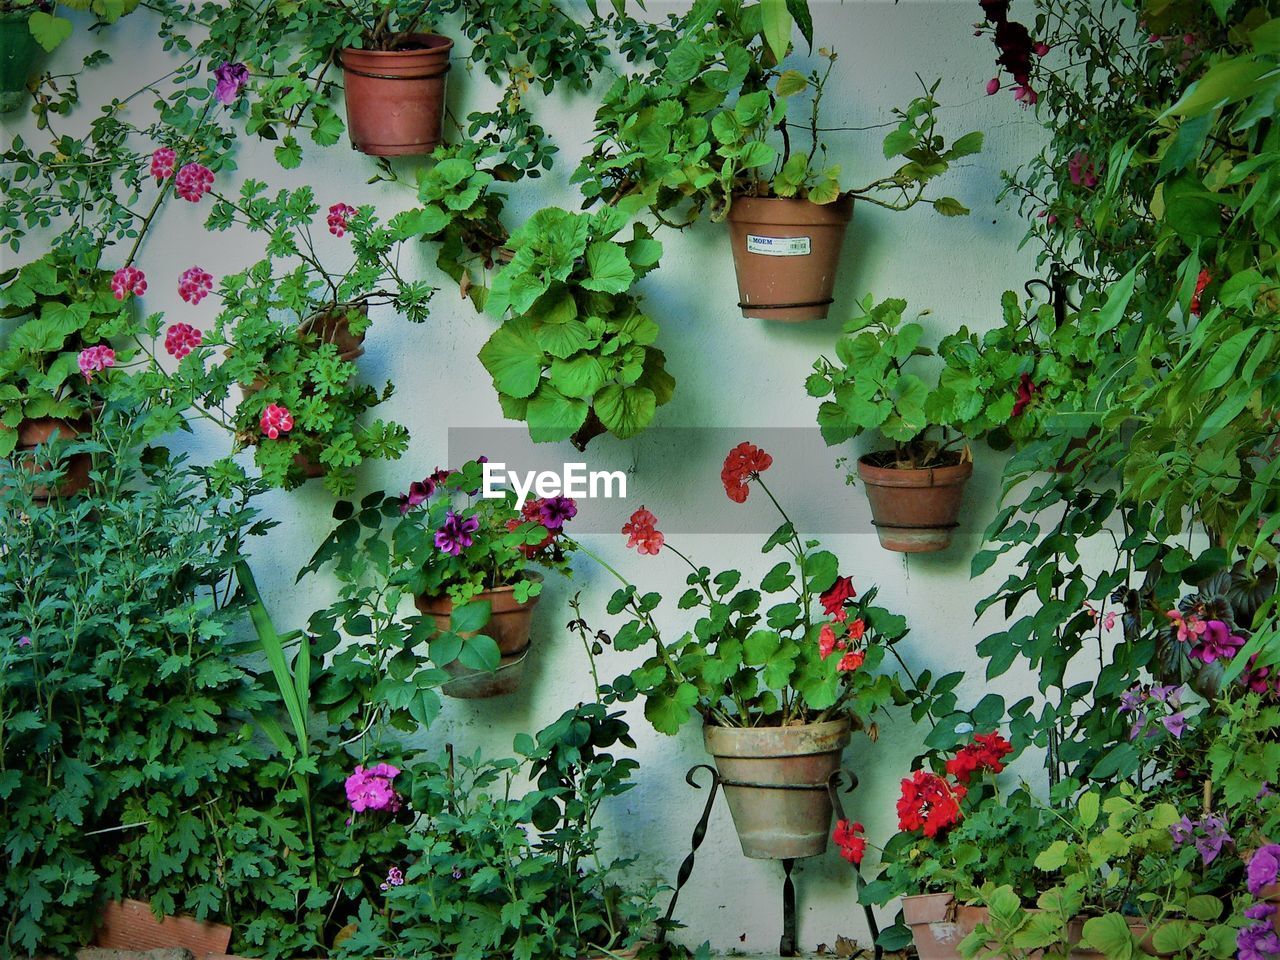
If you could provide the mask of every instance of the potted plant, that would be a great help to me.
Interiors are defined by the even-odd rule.
[[[437,470],[395,498],[375,495],[361,513],[353,516],[347,504],[337,511],[343,520],[312,558],[305,571],[313,571],[332,561],[352,591],[360,592],[364,565],[343,558],[345,546],[367,529],[365,550],[379,558],[377,579],[389,588],[411,595],[425,621],[413,628],[420,640],[430,640],[432,661],[456,678],[442,688],[448,696],[482,698],[508,694],[519,688],[531,642],[531,617],[544,585],[538,568],[566,573],[573,544],[562,535],[564,526],[578,511],[573,499],[561,497],[529,500],[518,508],[516,495],[506,490],[498,497],[483,497],[483,459],[469,462],[457,470]]]
[[[349,134],[353,148],[367,154],[384,157],[431,153],[441,141],[446,83],[453,40],[427,31],[423,23],[429,4],[415,0],[363,0],[355,5],[342,5],[334,14],[354,19],[352,33],[358,24],[358,40],[343,47],[336,55],[342,67]]]
[[[735,569],[713,574],[667,543],[654,514],[641,507],[623,529],[630,545],[646,555],[671,552],[691,569],[679,607],[700,612],[693,630],[672,641],[664,640],[655,613],[663,598],[657,593],[643,593],[615,572],[625,586],[615,593],[608,606],[609,614],[629,613],[631,618],[611,637],[617,651],[649,650],[648,659],[613,687],[622,698],[644,697],[646,716],[659,732],[674,734],[696,714],[702,718],[705,745],[718,767],[744,855],[755,858],[785,859],[818,855],[826,849],[832,814],[827,780],[838,769],[854,728],[869,727],[874,712],[890,703],[909,703],[916,691],[905,690],[895,672],[883,673],[886,657],[899,658],[895,646],[907,633],[905,618],[874,605],[875,587],[859,595],[836,556],[800,536],[783,512],[783,523],[763,545],[764,554],[780,548],[787,554],[755,587],[738,588],[743,575]],[[730,451],[721,474],[727,495],[737,503],[745,501],[754,482],[777,504],[759,476],[772,465],[772,456],[748,442]],[[764,608],[766,595],[775,595],[776,602]]]
[[[921,345],[924,329],[918,322],[902,323],[907,302],[891,298],[874,305],[869,296],[860,305],[861,314],[846,323],[833,360],[821,356],[805,384],[809,395],[823,399],[817,417],[825,442],[835,446],[874,428],[894,444],[891,449],[864,454],[857,461],[857,475],[864,482],[881,546],[906,553],[944,550],[950,543],[961,510],[964,486],[972,472],[972,455],[967,442],[1021,414],[1015,385],[993,383],[975,336],[964,327],[942,339],[937,352],[946,365],[934,375],[932,387],[917,370],[935,351]]]
[[[34,452],[55,437],[65,442],[89,433],[92,418],[106,396],[102,388],[109,369],[131,357],[127,348],[117,354],[111,342],[133,332],[133,313],[113,295],[112,275],[95,267],[84,267],[66,254],[52,253],[0,275],[0,329],[4,334],[0,354],[0,457],[17,453],[23,463],[34,469]],[[81,451],[66,459],[56,490],[65,496],[82,490],[89,483],[90,455]],[[35,491],[36,499],[47,499],[52,491],[42,484]]]
[[[900,211],[923,201],[927,183],[946,171],[950,162],[981,150],[982,134],[969,133],[947,148],[936,124],[936,84],[895,115],[897,126],[884,140],[884,156],[905,160],[897,171],[854,190],[841,187],[841,165],[832,162],[819,136],[821,100],[837,56],[820,49],[826,67],[806,74],[782,66],[791,43],[791,19],[780,3],[744,4],[727,2],[704,4],[687,19],[680,41],[662,68],[615,84],[597,114],[595,150],[578,171],[588,198],[633,208],[647,203],[664,222],[687,222],[706,208],[714,221],[728,219],[743,316],[788,321],[811,320],[828,315],[844,238],[856,198]],[[945,215],[965,214],[966,209],[952,198],[928,200]],[[807,130],[807,144],[792,138]]]

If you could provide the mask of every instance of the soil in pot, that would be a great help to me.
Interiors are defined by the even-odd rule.
[[[847,717],[818,723],[784,727],[731,728],[707,724],[704,728],[704,742],[716,765],[744,855],[756,859],[789,859],[821,855],[827,848],[833,813],[827,780],[840,767],[843,751],[850,739],[851,724]]]
[[[42,50],[31,33],[27,23],[31,10],[17,10],[0,14],[0,113],[7,113],[20,109],[29,99],[27,85]]]
[[[39,445],[48,443],[56,431],[59,438],[65,441],[81,436],[89,431],[91,425],[86,417],[73,421],[46,417],[24,420],[18,426],[18,441],[15,455],[25,469],[34,469],[35,450]],[[68,497],[81,492],[89,486],[93,458],[87,453],[77,453],[63,459],[62,464],[64,475],[57,485],[56,493],[62,497]],[[33,499],[42,502],[48,500],[54,495],[47,486],[39,485],[32,492]]]
[[[912,930],[913,941],[921,960],[959,960],[959,943],[989,917],[986,907],[969,906],[958,903],[950,892],[902,897],[903,920]]]
[[[462,699],[482,699],[509,694],[518,689],[523,678],[524,668],[531,643],[531,621],[533,610],[540,595],[536,595],[523,605],[514,598],[514,586],[505,586],[481,592],[476,599],[489,601],[491,605],[490,621],[480,633],[490,637],[497,643],[502,658],[495,672],[475,671],[456,661],[443,668],[457,678],[443,685],[442,692],[449,696]],[[439,630],[449,630],[453,604],[451,598],[418,596],[414,602],[420,612],[431,617]],[[464,638],[474,636],[477,632],[461,633]]]
[[[853,213],[853,198],[845,194],[832,203],[820,205],[807,200],[737,197],[731,202],[728,218],[742,316],[792,322],[826,318],[831,303],[845,234]]]
[[[398,156],[430,153],[441,142],[446,84],[452,40],[435,34],[411,34],[402,38],[396,49],[387,51],[344,48],[340,56],[344,77],[344,90],[350,139],[355,150],[377,156]]]
[[[893,466],[894,455],[891,451],[864,455],[858,461],[858,473],[865,487],[881,546],[892,551],[908,553],[936,552],[950,545],[962,506],[964,486],[972,472],[972,461],[957,453],[934,466],[921,469],[909,469]]]

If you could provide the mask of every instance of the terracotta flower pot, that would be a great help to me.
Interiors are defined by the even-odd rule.
[[[827,780],[840,766],[842,753],[850,738],[850,722],[847,717],[818,723],[786,727],[729,728],[708,723],[704,728],[705,749],[713,755],[744,855],[755,859],[789,859],[821,855],[827,848],[833,813]]]
[[[199,921],[191,917],[175,916],[156,920],[148,903],[134,900],[119,902],[108,902],[103,909],[100,923],[93,942],[95,947],[137,951],[168,948],[186,948],[197,957],[226,954],[232,932],[229,926]]]
[[[739,197],[732,200],[728,217],[742,316],[792,322],[826,318],[831,303],[844,237],[853,213],[853,198],[845,194],[831,204],[820,205],[807,200]]]
[[[66,441],[89,432],[90,423],[87,417],[72,421],[47,417],[23,420],[18,427],[18,439],[15,454],[25,469],[34,470],[34,452],[38,446],[49,442],[56,430],[60,439]],[[57,495],[67,497],[80,493],[89,486],[93,458],[87,453],[77,453],[63,459],[64,475],[57,487]],[[39,485],[33,490],[32,497],[38,501],[48,501],[53,495],[47,486]]]
[[[531,643],[530,635],[532,613],[540,595],[533,596],[527,603],[521,604],[514,598],[514,586],[509,585],[481,592],[475,599],[489,601],[491,605],[490,621],[482,630],[459,634],[466,639],[480,633],[490,637],[497,643],[501,656],[499,666],[492,672],[471,670],[456,661],[442,667],[456,679],[443,685],[442,692],[449,696],[462,699],[482,699],[509,694],[518,689],[523,678],[525,664]],[[414,602],[420,612],[433,618],[438,629],[449,630],[453,604],[451,598],[418,596]],[[530,578],[538,578],[537,574],[529,574]]]
[[[902,897],[903,920],[912,930],[913,941],[921,960],[959,960],[959,943],[988,918],[988,908],[959,904],[950,892]]]
[[[28,26],[29,9],[0,14],[0,113],[9,113],[22,107],[29,98],[27,86],[41,52],[41,48],[32,35]]]
[[[299,324],[298,333],[305,337],[315,336],[321,344],[330,343],[337,348],[341,359],[351,362],[363,355],[366,333],[353,334],[350,329],[350,321],[353,315],[368,317],[368,303],[339,304],[330,310],[315,313]]]
[[[377,156],[398,156],[430,153],[441,141],[446,81],[453,40],[434,34],[412,34],[402,39],[400,50],[383,51],[346,48],[341,51],[340,59],[344,75],[344,89],[350,139],[355,150]]]
[[[876,465],[877,454],[867,454],[858,460],[858,473],[865,487],[881,546],[889,550],[907,553],[940,551],[949,546],[961,509],[964,487],[972,472],[972,462],[968,460],[952,465],[913,470]]]

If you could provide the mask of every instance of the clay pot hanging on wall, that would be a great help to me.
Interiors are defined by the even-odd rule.
[[[531,621],[533,610],[540,595],[535,595],[522,605],[514,598],[514,586],[508,585],[484,591],[476,596],[475,601],[489,601],[491,608],[490,620],[482,630],[459,634],[465,639],[480,633],[493,639],[498,646],[501,659],[495,671],[475,671],[456,661],[442,667],[456,679],[443,684],[443,694],[460,699],[482,699],[514,693],[521,684],[531,641]],[[445,632],[450,629],[453,601],[448,597],[417,596],[414,602],[420,612],[433,618],[438,629]]]
[[[906,469],[884,464],[892,459],[892,455],[868,454],[858,459],[858,475],[864,483],[881,547],[897,552],[914,553],[941,551],[950,545],[962,505],[964,486],[972,472],[972,460],[964,459],[954,464],[915,469]]]
[[[742,316],[792,322],[826,318],[832,299],[845,234],[853,213],[853,196],[843,195],[830,204],[817,204],[807,200],[739,197],[732,200],[728,217]]]
[[[850,720],[846,718],[789,727],[732,728],[707,724],[704,728],[704,744],[713,757],[745,857],[760,859],[790,859],[820,855],[826,850],[832,825],[833,810],[827,780],[840,768],[842,752],[850,739]]]
[[[8,113],[21,108],[27,102],[29,95],[27,85],[42,50],[30,31],[28,20],[31,10],[11,11],[0,15],[0,113]]]
[[[441,142],[446,84],[452,40],[435,34],[411,34],[401,38],[397,49],[388,51],[344,48],[339,56],[344,75],[344,90],[350,139],[355,150],[377,156],[398,156],[430,153]]]
[[[50,441],[56,431],[60,440],[69,441],[90,431],[90,422],[86,416],[74,421],[49,417],[24,419],[18,426],[18,440],[14,454],[22,468],[30,470],[35,470],[35,452],[37,447]],[[81,492],[89,486],[93,458],[87,453],[80,452],[66,457],[61,463],[64,473],[56,488],[57,496],[68,497]],[[49,500],[54,495],[47,486],[39,485],[32,491],[32,499],[41,502]]]
[[[950,892],[902,897],[903,921],[911,928],[913,940],[920,960],[959,960],[959,943],[979,925],[988,919],[988,908],[959,904]]]

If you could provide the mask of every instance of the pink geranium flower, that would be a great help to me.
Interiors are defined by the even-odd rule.
[[[117,270],[112,277],[111,286],[115,299],[122,301],[130,294],[141,296],[145,294],[147,289],[147,283],[143,271],[133,266],[127,266]]]
[[[87,382],[91,381],[93,374],[107,369],[115,365],[115,354],[113,349],[104,345],[98,345],[81,350],[78,359],[78,364],[81,372]]]
[[[207,296],[212,289],[213,281],[212,275],[197,266],[192,266],[180,275],[178,289],[181,299],[193,305],[197,305]]]
[[[281,434],[287,433],[294,427],[294,421],[288,409],[282,406],[270,403],[263,412],[260,421],[260,426],[264,435],[273,440],[278,439]]]
[[[197,202],[212,189],[214,182],[214,175],[209,168],[197,162],[186,163],[179,171],[175,179],[175,192],[183,199],[193,203]]]
[[[179,322],[171,325],[166,332],[165,343],[165,349],[172,356],[180,360],[191,353],[193,349],[201,344],[203,339],[202,332],[189,324]]]

